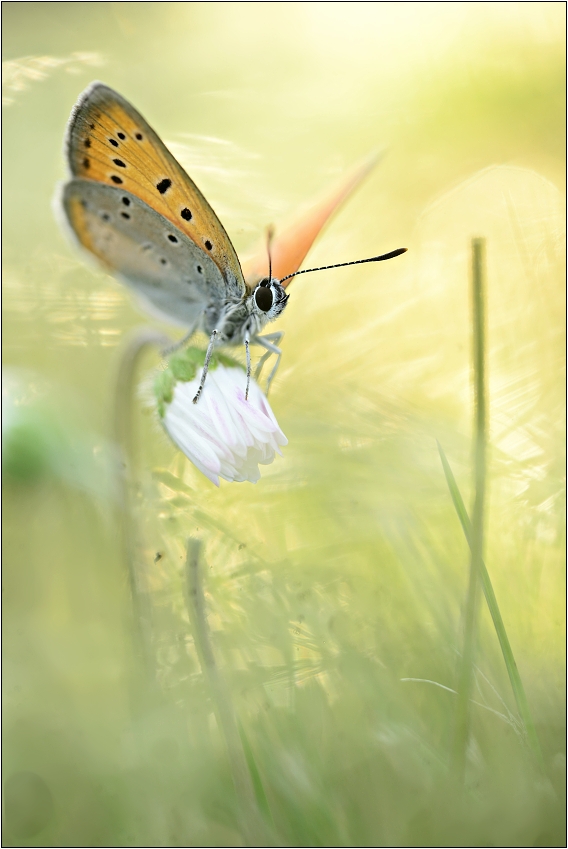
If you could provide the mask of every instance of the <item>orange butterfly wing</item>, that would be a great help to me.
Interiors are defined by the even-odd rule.
[[[168,150],[158,136],[131,104],[110,88],[100,83],[93,83],[79,99],[72,113],[67,132],[67,158],[73,176],[104,183],[131,192],[168,220],[186,235],[215,262],[226,280],[244,291],[244,281],[238,257],[223,226],[203,195]],[[77,236],[81,239],[82,228],[77,227]]]
[[[355,190],[377,162],[377,157],[373,156],[358,166],[345,177],[334,190],[297,219],[274,238],[271,244],[272,276],[281,279],[298,270],[313,243],[329,219],[351,192]],[[242,266],[247,286],[251,289],[261,279],[268,276],[268,261],[266,244],[263,244],[251,258],[243,262]],[[291,281],[290,280],[283,284],[285,288]]]

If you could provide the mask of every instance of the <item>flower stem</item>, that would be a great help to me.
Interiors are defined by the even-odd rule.
[[[470,731],[470,704],[477,639],[479,588],[483,557],[485,492],[486,484],[486,452],[487,414],[485,360],[485,298],[484,287],[485,239],[475,238],[472,242],[473,377],[474,391],[474,473],[475,491],[472,517],[470,570],[465,610],[464,643],[459,673],[457,702],[452,759],[452,766],[459,785],[463,785],[467,748]]]
[[[134,331],[127,341],[120,361],[116,380],[113,427],[116,450],[116,477],[119,502],[120,532],[123,561],[126,567],[132,605],[131,614],[131,632],[133,636],[135,654],[148,677],[153,678],[153,668],[150,649],[150,612],[147,595],[144,591],[142,578],[143,564],[139,530],[135,519],[134,498],[135,474],[135,438],[132,414],[132,408],[137,368],[143,354],[148,348],[156,346],[162,348],[172,341],[152,328],[141,328]],[[133,695],[133,701],[137,702],[137,697]]]
[[[266,830],[261,820],[252,779],[234,711],[228,690],[215,661],[205,610],[205,602],[200,573],[201,540],[189,538],[187,549],[188,606],[192,624],[195,644],[202,669],[209,679],[215,712],[219,726],[224,737],[239,808],[242,832],[247,844],[253,846],[268,845]]]

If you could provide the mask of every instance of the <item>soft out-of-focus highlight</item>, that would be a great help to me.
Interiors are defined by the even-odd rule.
[[[555,3],[79,3],[4,3],[3,498],[4,843],[15,846],[327,846],[556,846],[564,843],[565,284],[565,6]],[[114,440],[115,386],[124,339],[147,322],[121,284],[74,252],[50,206],[57,182],[65,178],[61,140],[76,96],[97,77],[129,99],[157,131],[212,204],[242,258],[264,238],[266,225],[283,226],[374,150],[380,161],[318,239],[303,267],[340,263],[406,246],[409,252],[391,261],[300,276],[289,284],[290,302],[273,329],[284,330],[282,361],[268,400],[288,445],[256,482],[211,484],[165,437],[150,389],[161,361],[157,351],[144,353],[137,368],[129,450],[130,565],[135,567],[135,607],[123,543],[124,507]],[[463,788],[451,780],[451,760],[470,553],[440,458],[439,441],[470,515],[473,505],[471,238],[485,239],[488,438],[484,558],[528,703],[542,758],[534,758],[486,602],[481,599]]]

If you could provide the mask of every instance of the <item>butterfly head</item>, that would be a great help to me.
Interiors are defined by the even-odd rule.
[[[269,321],[274,320],[284,309],[289,298],[284,289],[276,278],[263,278],[256,286],[251,296],[253,301],[255,311],[262,317]]]

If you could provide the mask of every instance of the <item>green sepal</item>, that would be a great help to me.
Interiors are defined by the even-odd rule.
[[[166,369],[157,375],[154,382],[154,393],[156,397],[159,417],[163,418],[165,411],[165,406],[170,403],[173,397],[173,389],[175,384],[175,380],[174,376],[170,370]]]
[[[173,392],[176,382],[189,382],[195,378],[199,370],[203,368],[206,351],[193,347],[187,347],[172,354],[165,369],[157,375],[154,385],[154,391],[157,402],[159,416],[163,418],[166,407],[173,399]],[[220,365],[227,367],[243,367],[239,362],[222,352],[213,352],[209,364],[209,371],[213,371]]]

